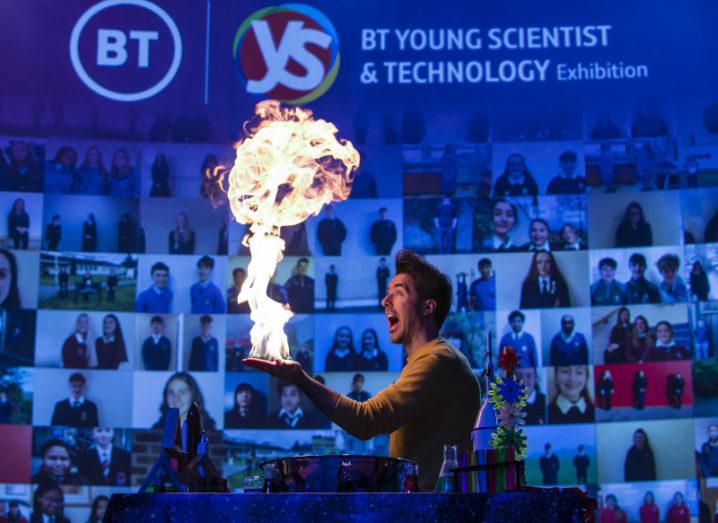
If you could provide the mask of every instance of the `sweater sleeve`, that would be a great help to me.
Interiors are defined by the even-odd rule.
[[[449,357],[436,351],[432,351],[407,365],[398,381],[385,388],[372,398],[362,403],[352,400],[342,394],[339,399],[331,416],[332,420],[349,433],[361,439],[369,439],[379,434],[390,433],[413,420],[435,404],[438,399],[436,391],[449,389],[450,366],[454,363]]]

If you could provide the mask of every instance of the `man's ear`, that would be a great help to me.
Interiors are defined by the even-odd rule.
[[[430,298],[425,300],[424,301],[424,307],[422,313],[424,315],[433,315],[437,307],[437,305],[436,300]]]

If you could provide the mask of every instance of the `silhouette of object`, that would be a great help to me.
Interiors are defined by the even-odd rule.
[[[209,458],[209,451],[207,438],[202,426],[199,408],[194,402],[189,409],[185,423],[180,425],[179,409],[175,408],[168,409],[163,430],[162,450],[158,459],[141,485],[139,492],[164,492],[168,491],[187,492],[229,492],[227,480],[222,477]]]

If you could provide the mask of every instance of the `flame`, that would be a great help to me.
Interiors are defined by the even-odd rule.
[[[251,330],[252,350],[249,356],[270,360],[290,358],[284,326],[293,314],[289,309],[268,297],[267,288],[278,262],[282,259],[285,245],[279,234],[281,227],[301,223],[310,216],[318,214],[326,203],[348,199],[354,174],[359,164],[359,154],[350,142],[336,138],[338,130],[331,122],[313,119],[311,111],[297,107],[282,107],[278,101],[269,100],[257,104],[255,111],[259,123],[246,129],[247,137],[237,144],[235,162],[228,174],[223,175],[221,183],[227,185],[227,195],[233,215],[238,222],[249,225],[249,232],[242,242],[250,248],[251,259],[247,271],[247,277],[238,296],[238,302],[248,302],[254,324]]]

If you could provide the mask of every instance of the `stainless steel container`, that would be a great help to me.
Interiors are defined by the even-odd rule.
[[[307,455],[274,460],[262,463],[261,468],[271,477],[264,486],[266,490],[277,492],[301,492],[324,493],[349,492],[400,492],[409,491],[415,488],[417,466],[415,462],[406,459],[353,455]]]

